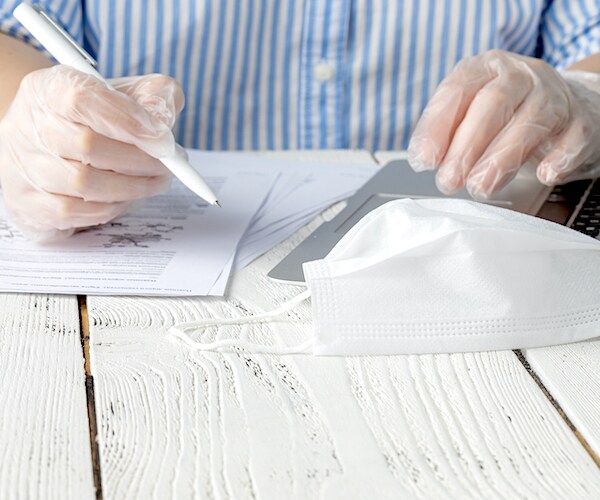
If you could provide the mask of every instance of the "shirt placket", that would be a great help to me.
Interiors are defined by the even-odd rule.
[[[345,115],[344,110],[344,79],[347,40],[350,18],[351,0],[305,0],[299,72],[300,81],[298,105],[298,147],[307,149],[322,148],[341,148],[345,146],[343,119]]]

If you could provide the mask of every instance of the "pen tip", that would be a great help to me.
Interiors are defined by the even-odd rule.
[[[221,203],[217,200],[215,201],[215,205],[219,207],[219,208],[223,208],[222,207]]]

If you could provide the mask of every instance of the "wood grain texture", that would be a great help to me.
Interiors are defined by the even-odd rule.
[[[73,297],[38,295],[0,294],[0,498],[94,498],[95,494],[92,473],[82,351],[80,341],[77,300]]]
[[[165,299],[90,297],[88,303],[91,326],[92,373],[94,377],[104,498],[465,498],[594,498],[600,495],[600,471],[512,352],[446,355],[349,358],[321,358],[304,355],[291,356],[255,355],[238,348],[226,353],[202,353],[190,350],[165,334],[172,323],[206,317],[230,317],[271,310],[302,289],[267,281],[266,272],[321,222],[317,220],[234,276],[228,299],[208,298]],[[292,346],[310,337],[310,305],[306,303],[291,311],[286,319],[272,324],[208,329],[195,338],[208,342],[218,337],[243,336],[254,341]]]
[[[524,355],[534,371],[573,424],[587,442],[600,465],[600,394],[600,338],[589,341],[545,348],[523,350]]]

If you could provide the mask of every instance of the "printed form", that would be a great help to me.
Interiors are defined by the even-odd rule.
[[[80,232],[61,242],[43,245],[30,242],[9,222],[3,203],[0,210],[0,290],[7,291],[59,293],[70,294],[157,295],[164,296],[222,294],[224,286],[213,288],[256,212],[265,199],[276,177],[273,173],[240,168],[224,170],[217,167],[203,166],[201,170],[206,181],[216,193],[222,204],[222,208],[210,206],[174,179],[172,189],[167,193],[141,202],[126,214],[109,223]]]

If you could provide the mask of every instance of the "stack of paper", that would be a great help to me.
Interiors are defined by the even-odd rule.
[[[231,270],[239,269],[290,235],[329,205],[351,194],[376,172],[373,164],[333,163],[275,160],[236,154],[189,151],[191,160],[217,195],[224,208],[210,207],[175,179],[169,192],[138,204],[125,215],[107,224],[86,230],[62,242],[42,245],[27,241],[9,221],[2,204],[0,208],[0,290],[48,293],[175,296],[188,295],[223,295]]]

